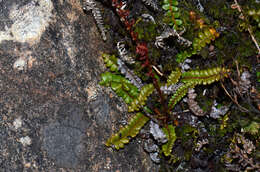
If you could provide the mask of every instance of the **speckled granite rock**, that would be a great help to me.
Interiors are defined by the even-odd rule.
[[[105,69],[99,56],[100,52],[110,48],[111,42],[103,42],[98,32],[92,16],[83,14],[79,0],[58,1],[50,0],[0,0],[0,109],[0,171],[8,172],[33,171],[79,171],[157,171],[157,167],[153,164],[136,140],[127,145],[125,149],[117,152],[105,147],[104,143],[113,131],[117,130],[120,124],[120,120],[126,120],[128,115],[125,110],[125,105],[108,90],[98,85],[99,75]]]

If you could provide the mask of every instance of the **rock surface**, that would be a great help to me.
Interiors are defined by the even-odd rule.
[[[85,171],[157,171],[158,167],[152,163],[149,157],[143,150],[142,146],[135,140],[119,151],[114,151],[104,146],[106,139],[119,128],[120,120],[127,120],[125,106],[109,89],[103,88],[98,85],[99,77],[104,70],[103,62],[99,56],[101,52],[112,47],[110,42],[103,43],[92,16],[84,14],[79,0],[58,1],[50,0],[0,0],[0,18],[1,22],[0,31],[0,120],[0,171],[10,172],[31,171]]]

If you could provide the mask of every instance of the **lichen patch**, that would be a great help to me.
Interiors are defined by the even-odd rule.
[[[0,31],[0,43],[5,40],[11,40],[24,43],[28,43],[32,45],[39,42],[40,39],[42,34],[49,25],[51,21],[51,19],[53,7],[51,0],[35,0],[22,7],[17,7],[17,5],[14,5],[12,9],[11,9],[9,13],[9,17],[13,22],[12,26],[9,28],[6,27],[5,31]]]

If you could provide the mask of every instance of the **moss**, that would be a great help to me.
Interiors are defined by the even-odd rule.
[[[144,21],[144,19],[143,18],[139,18],[134,26],[134,30],[137,34],[138,32],[138,39],[146,42],[149,42],[155,39],[156,36],[158,35],[157,30],[157,24],[156,24],[151,21]]]

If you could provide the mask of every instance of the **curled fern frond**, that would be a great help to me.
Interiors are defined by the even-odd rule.
[[[190,110],[197,116],[204,116],[206,114],[203,110],[198,104],[198,103],[195,99],[197,95],[195,92],[195,89],[189,89],[187,97],[188,97],[188,98],[187,102]]]
[[[135,111],[139,111],[142,106],[144,106],[149,95],[154,91],[154,87],[153,84],[149,84],[144,86],[143,86],[140,91],[140,93],[136,99],[134,99],[128,108],[128,111],[131,112]]]
[[[166,85],[161,86],[160,88],[163,93],[167,95],[169,95],[174,93],[184,84],[182,83],[176,83],[176,84],[168,86]]]
[[[136,99],[139,94],[139,91],[137,87],[130,83],[130,81],[119,75],[113,74],[109,72],[108,72],[101,74],[101,82],[98,84],[111,87],[113,91],[115,91],[118,96],[123,98],[124,101],[128,104],[129,104]]]
[[[87,10],[91,10],[94,18],[101,33],[102,38],[105,42],[107,40],[106,33],[106,28],[105,28],[103,20],[100,9],[97,6],[96,2],[93,0],[84,0],[83,3],[83,9]]]
[[[123,60],[125,63],[129,64],[133,64],[135,63],[134,59],[130,56],[130,54],[126,48],[126,46],[124,42],[123,41],[119,41],[118,43],[117,41],[117,48],[119,55],[122,61]]]
[[[170,37],[177,37],[176,41],[181,45],[187,47],[191,46],[192,42],[186,39],[179,34],[175,29],[171,28],[166,28],[161,35],[156,37],[156,39],[155,44],[157,48],[161,48],[166,49],[170,48],[169,46],[165,45],[165,40],[169,38]]]
[[[182,85],[175,93],[170,99],[169,103],[168,104],[169,109],[171,109],[185,96],[189,89],[189,88],[193,88],[195,85],[194,83],[190,82],[187,83]]]
[[[125,144],[129,143],[130,139],[129,137],[133,138],[138,134],[140,130],[149,120],[150,119],[141,113],[137,113],[135,116],[130,119],[129,124],[122,128],[120,128],[119,132],[113,135],[106,141],[105,145],[109,147],[111,146],[117,149],[117,150],[124,147]]]
[[[171,154],[174,143],[177,137],[175,131],[175,127],[173,125],[169,125],[166,127],[162,128],[162,129],[165,134],[168,141],[168,142],[163,145],[162,146],[162,150],[165,156],[169,156]]]
[[[110,68],[111,71],[116,72],[118,71],[117,58],[113,55],[111,55],[104,53],[103,52],[102,56],[106,65],[106,67]]]
[[[167,86],[173,85],[177,83],[178,82],[180,77],[181,77],[181,72],[180,68],[178,68],[174,71],[172,71],[167,80]]]
[[[216,68],[212,68],[204,70],[195,70],[182,73],[182,77],[181,81],[185,83],[203,84],[204,85],[210,84],[214,82],[224,78],[225,77],[227,77],[228,70],[224,68],[218,67],[214,67]]]
[[[152,7],[153,10],[158,11],[159,9],[159,8],[155,0],[142,0],[143,3],[151,7]]]
[[[117,60],[118,68],[123,75],[125,75],[126,78],[130,80],[130,82],[134,85],[139,89],[143,86],[142,81],[139,77],[132,72],[123,62],[123,61],[119,59]]]

